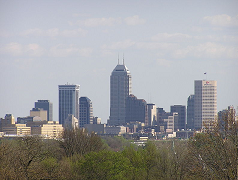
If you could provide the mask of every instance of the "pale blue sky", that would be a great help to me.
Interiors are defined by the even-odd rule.
[[[58,1],[50,0],[34,1],[22,1],[16,0],[8,1],[0,0],[0,81],[1,85],[0,92],[0,117],[4,117],[6,113],[12,113],[15,117],[22,116],[28,116],[30,109],[34,107],[34,102],[40,99],[49,99],[54,105],[54,120],[58,120],[58,85],[72,83],[81,85],[80,95],[89,97],[93,101],[94,115],[100,117],[104,123],[109,116],[109,80],[111,72],[117,64],[118,52],[121,60],[124,52],[125,62],[132,75],[132,91],[134,95],[169,111],[170,105],[179,104],[186,105],[188,96],[194,92],[194,80],[206,79],[203,72],[207,72],[207,79],[218,81],[218,111],[230,105],[238,106],[238,0],[223,1],[219,0],[201,0],[193,1],[189,0],[171,1],[158,0],[148,1],[141,0],[101,1],[68,1],[64,0]]]

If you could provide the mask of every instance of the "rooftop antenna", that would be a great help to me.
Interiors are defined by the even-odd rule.
[[[119,52],[118,54],[118,66],[119,64]]]
[[[124,52],[123,55],[123,65],[125,65],[124,62]]]

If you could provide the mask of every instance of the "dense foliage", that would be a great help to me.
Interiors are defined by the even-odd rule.
[[[218,129],[197,134],[189,140],[148,141],[144,147],[139,147],[121,137],[107,137],[101,138],[94,134],[90,134],[79,129],[73,130],[65,130],[62,136],[64,140],[44,140],[38,137],[29,136],[12,140],[6,140],[4,139],[0,141],[0,179],[81,179],[124,180],[132,180],[183,179],[237,179],[237,158],[238,148],[237,125],[233,123],[229,127],[226,132],[221,133]]]

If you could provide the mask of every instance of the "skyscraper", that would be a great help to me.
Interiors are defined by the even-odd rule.
[[[149,104],[147,104],[148,114],[148,124],[144,124],[147,126],[152,126],[157,125],[157,112],[156,105],[151,103]]]
[[[215,118],[217,114],[217,81],[211,80],[195,80],[195,85],[194,90],[195,88],[194,101],[194,128],[199,130],[199,129],[207,127],[209,128],[211,123],[215,123]]]
[[[78,85],[70,85],[66,84],[68,85],[59,85],[59,123],[63,125],[64,125],[64,121],[68,116],[69,114],[73,114],[78,120],[79,118],[79,90],[80,86]]]
[[[126,116],[126,99],[131,93],[131,76],[130,72],[127,67],[123,64],[123,65],[118,64],[112,72],[110,78],[110,117],[108,123],[110,125],[124,125],[126,121],[125,122]]]
[[[178,114],[178,122],[179,123],[175,124],[174,128],[176,132],[178,128],[179,130],[184,129],[185,129],[186,125],[186,106],[180,105],[172,105],[174,106],[170,106],[170,111],[172,115],[175,112],[179,113]]]
[[[53,121],[53,104],[48,100],[37,100],[39,101],[35,102],[35,108],[41,108],[47,111],[47,121]]]
[[[79,127],[84,127],[85,124],[93,124],[93,109],[91,100],[87,97],[80,97],[79,102]]]

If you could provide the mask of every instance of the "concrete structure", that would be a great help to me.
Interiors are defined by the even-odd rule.
[[[118,64],[112,72],[110,78],[110,115],[108,123],[110,125],[124,125],[126,122],[126,99],[131,93],[131,76],[130,72],[127,67],[124,64],[122,65]]]
[[[64,126],[65,128],[74,129],[79,127],[78,123],[79,123],[78,119],[73,116],[75,115],[69,114],[67,118],[65,119],[64,124],[65,122]]]
[[[93,117],[93,124],[101,124],[101,118],[97,117]]]
[[[37,100],[39,101],[35,102],[35,108],[42,108],[42,109],[47,111],[47,121],[53,121],[53,104],[48,100]]]
[[[6,133],[7,134],[22,135],[31,135],[31,127],[27,127],[26,124],[11,124],[13,125],[4,126],[2,127],[2,131]]]
[[[121,126],[108,126],[106,127],[105,128],[105,134],[115,134],[116,135],[125,134],[126,132],[127,127]]]
[[[6,114],[4,120],[2,117],[0,120],[0,133],[2,130],[3,132],[2,127],[5,127],[9,125],[15,124],[15,119],[13,115],[11,114]]]
[[[126,98],[126,123],[138,122],[142,122],[143,123],[148,124],[148,115],[147,104],[145,100],[143,99],[137,99],[137,97],[131,94]]]
[[[194,95],[190,95],[188,98],[187,103],[187,120],[186,129],[190,129],[193,130],[194,128]]]
[[[84,127],[85,124],[93,124],[93,109],[91,100],[87,97],[80,97],[79,102],[79,127]]]
[[[156,105],[154,104],[147,104],[148,114],[148,124],[144,124],[147,126],[152,126],[157,125],[157,114]]]
[[[59,123],[64,125],[65,124],[64,122],[66,118],[67,118],[69,114],[73,114],[78,120],[79,118],[79,90],[80,86],[78,85],[72,85],[66,84],[68,85],[59,85]]]
[[[171,132],[175,132],[176,131],[175,127],[177,127],[178,121],[178,114],[179,113],[175,112],[170,116],[168,116],[168,119],[164,119],[164,120],[167,124],[166,126],[166,130],[164,131],[171,133]]]
[[[195,80],[194,86],[195,91],[194,96],[194,129],[199,130],[206,127],[206,128],[210,128],[215,121],[217,113],[217,81],[211,80]]]
[[[11,114],[6,114],[5,119],[1,118],[1,124],[0,128],[1,127],[0,131],[4,132],[5,134],[20,135],[30,135],[31,133],[31,129],[30,127],[26,127],[26,124],[15,124],[15,119],[13,115]]]
[[[32,117],[36,117],[36,116],[40,117],[42,121],[47,121],[47,111],[41,108],[32,108],[32,110],[30,110],[30,116]]]
[[[35,127],[31,127],[32,129],[32,133],[30,134],[35,135],[40,135],[47,138],[59,138],[61,135],[63,131],[63,127],[61,123],[60,125],[58,121],[47,121],[47,123],[46,124],[42,124],[42,126]]]
[[[229,127],[236,122],[236,111],[234,107],[232,106],[228,106],[228,108],[218,112],[218,121],[219,129],[223,131],[227,131],[231,128]]]
[[[105,133],[105,129],[106,125],[104,124],[85,124],[84,126],[85,128],[89,133],[94,132],[98,134],[104,134]]]
[[[180,130],[185,130],[186,126],[186,106],[180,105],[172,105],[174,106],[170,106],[170,112],[172,113],[177,112],[178,114],[178,122],[176,127],[175,125],[175,129],[177,132],[178,128]]]

